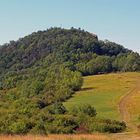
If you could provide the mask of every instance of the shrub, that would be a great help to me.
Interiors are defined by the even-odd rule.
[[[84,134],[89,133],[89,129],[85,126],[83,125],[81,125],[75,129],[75,133],[78,134]]]
[[[44,122],[42,121],[37,121],[35,125],[30,131],[31,134],[47,134],[47,133],[45,129]]]
[[[27,123],[23,122],[24,121],[18,121],[20,122],[16,122],[14,123],[9,126],[9,133],[14,134],[24,134],[28,132],[28,128]]]
[[[76,120],[73,116],[66,115],[62,115],[60,116],[56,116],[54,120],[52,122],[48,123],[46,123],[46,127],[45,127],[47,132],[49,133],[60,134],[67,134],[74,133],[75,128],[79,127],[78,126],[78,124]]]
[[[50,107],[49,108],[49,112],[52,114],[63,114],[67,111],[63,104],[61,102],[57,102]]]
[[[126,124],[123,122],[108,120],[104,120],[98,119],[100,120],[95,119],[97,120],[93,120],[89,121],[92,123],[89,123],[89,127],[91,132],[98,131],[99,132],[103,132],[116,133],[124,131],[126,128]]]
[[[95,115],[97,114],[95,108],[88,104],[86,104],[78,107],[76,107],[72,108],[72,113],[73,115],[82,114],[87,115],[91,117],[97,116]]]

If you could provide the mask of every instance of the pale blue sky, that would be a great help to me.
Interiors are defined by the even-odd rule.
[[[96,33],[100,39],[107,39],[121,44],[128,48],[132,49],[132,50],[140,52],[140,0],[0,0],[0,44],[6,43],[10,40],[16,40],[19,38],[38,30],[44,30],[52,26],[53,27],[55,26],[60,27],[69,28],[73,26],[77,28],[80,27],[90,32]]]

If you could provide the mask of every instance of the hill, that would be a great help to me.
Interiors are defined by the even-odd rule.
[[[17,41],[12,41],[8,44],[6,44],[0,47],[0,73],[2,74],[8,71],[19,71],[29,68],[33,69],[34,67],[36,68],[45,66],[49,66],[53,64],[62,64],[66,66],[72,70],[76,70],[82,72],[83,75],[96,74],[100,72],[123,71],[134,71],[139,70],[139,54],[135,53],[130,50],[126,49],[122,46],[112,42],[106,41],[102,41],[98,40],[98,37],[88,32],[78,29],[71,28],[70,30],[58,28],[52,28],[45,31],[39,31],[20,39]],[[95,68],[96,65],[96,70]]]
[[[31,133],[73,133],[82,129],[83,130],[87,131],[87,129],[82,127],[84,120],[79,120],[80,118],[75,114],[70,114],[61,103],[71,97],[73,93],[81,88],[83,80],[81,76],[121,71],[136,71],[140,70],[140,58],[139,54],[127,49],[120,45],[112,42],[98,40],[97,36],[86,31],[79,29],[72,28],[70,29],[52,28],[45,31],[39,31],[20,39],[17,41],[12,41],[8,44],[0,45],[0,117],[0,133],[16,134]],[[114,121],[109,121],[110,126],[107,125],[108,121],[96,119],[92,117],[96,115],[96,110],[91,106],[87,105],[76,110],[77,111],[83,114],[83,113],[92,118],[88,119],[93,122],[98,122],[102,125],[103,129],[92,128],[88,128],[89,132],[93,131],[118,132],[125,130],[125,123]],[[87,108],[91,111],[86,112]]]

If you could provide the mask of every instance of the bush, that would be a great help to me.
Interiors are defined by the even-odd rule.
[[[102,120],[98,119],[100,120],[92,120],[91,119],[92,123],[89,122],[89,127],[91,132],[97,131],[98,132],[103,132],[116,133],[124,131],[126,128],[126,124],[123,122],[108,120]]]
[[[76,107],[72,108],[72,114],[75,115],[82,114],[87,115],[91,117],[97,116],[95,115],[97,114],[95,108],[88,104],[86,104],[78,107]]]
[[[22,121],[18,121],[20,122],[16,122],[10,125],[9,128],[9,133],[14,134],[24,134],[28,132],[28,127],[27,123],[26,123]]]
[[[31,134],[47,134],[46,130],[45,129],[44,122],[42,121],[37,121],[36,124],[30,131]]]
[[[67,110],[66,109],[62,103],[60,102],[56,102],[56,103],[49,107],[49,109],[48,109],[51,114],[62,114],[66,113]]]
[[[89,129],[85,126],[83,125],[81,125],[75,129],[75,133],[78,134],[84,134],[89,133]]]
[[[47,129],[45,130],[49,133],[60,134],[67,134],[74,133],[76,127],[77,129],[78,125],[78,124],[76,120],[73,116],[69,115],[63,115],[59,116],[56,116],[54,120],[52,122],[48,123],[47,122],[45,127]]]

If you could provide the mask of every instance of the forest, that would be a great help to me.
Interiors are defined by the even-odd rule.
[[[80,29],[76,29],[72,27],[71,29],[51,28],[44,31],[39,31],[20,39],[0,46],[0,120],[0,134],[25,134],[29,133],[36,134],[63,133],[83,133],[104,132],[108,132],[113,133],[125,131],[126,127],[124,122],[109,119],[102,119],[98,118],[98,111],[94,107],[87,104],[79,106],[77,106],[70,111],[67,110],[62,103],[68,99],[77,91],[81,88],[83,81],[82,76],[93,75],[114,72],[125,72],[140,71],[140,56],[139,54],[125,48],[121,45],[107,40],[103,41],[99,40],[97,35],[88,32]]]

